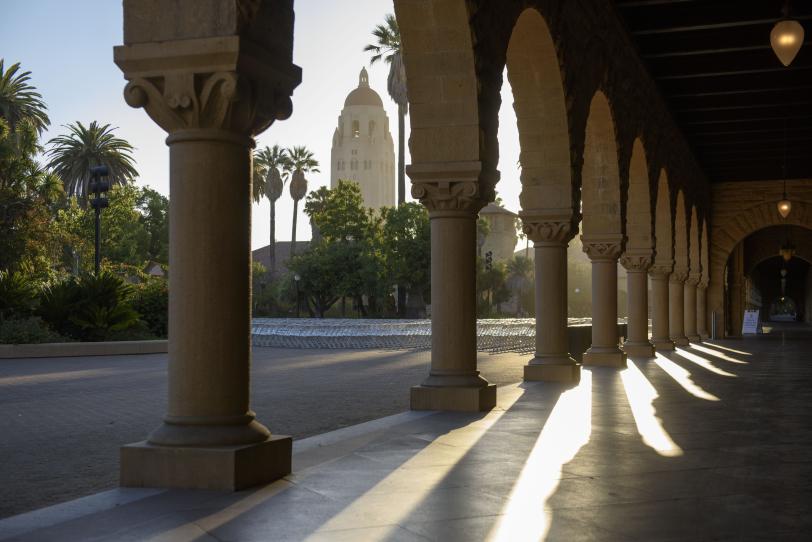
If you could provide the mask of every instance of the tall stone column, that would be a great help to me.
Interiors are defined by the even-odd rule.
[[[687,271],[675,269],[671,274],[669,278],[669,336],[676,346],[687,346],[689,343],[684,331],[684,301],[685,281],[687,277]]]
[[[253,136],[267,128],[274,120],[287,118],[293,108],[289,97],[302,75],[291,62],[292,35],[285,41],[285,31],[292,32],[292,6],[289,1],[265,5],[266,10],[238,13],[234,3],[202,4],[195,18],[185,17],[181,2],[167,2],[157,9],[154,2],[134,0],[125,3],[125,45],[115,48],[115,60],[128,81],[123,97],[130,106],[143,109],[169,134],[170,172],[170,241],[168,410],[163,423],[144,441],[121,448],[121,485],[235,490],[277,479],[291,472],[291,437],[270,434],[250,409],[251,183]],[[255,43],[256,29],[280,28],[279,34],[260,33],[269,43]],[[265,48],[261,57],[250,56],[258,47]],[[193,25],[192,21],[208,20],[211,25]]]
[[[669,312],[669,278],[673,266],[673,262],[655,262],[648,272],[651,279],[652,293],[652,342],[656,351],[672,351],[675,343],[670,339]]]
[[[492,179],[483,179],[480,162],[416,164],[409,167],[408,172],[413,184],[412,195],[428,208],[431,225],[431,275],[432,345],[430,374],[422,384],[411,389],[411,409],[419,410],[485,411],[494,407],[496,402],[496,388],[479,375],[477,368],[475,263],[476,251],[476,224],[478,212],[485,204],[480,183],[492,187]]]
[[[532,213],[522,214],[523,230],[534,243],[535,263],[536,352],[534,358],[524,368],[524,381],[543,381],[576,382],[580,381],[580,366],[568,353],[567,260],[567,244],[575,233],[571,218],[567,216],[546,216]]]
[[[640,358],[650,358],[654,356],[654,348],[648,337],[648,276],[647,271],[651,264],[651,254],[628,252],[621,257],[620,261],[627,272],[627,290],[628,310],[627,339],[623,345],[623,349],[629,357]]]
[[[609,235],[605,236],[582,236],[583,249],[592,261],[592,346],[583,354],[583,364],[617,367],[626,367],[626,354],[618,347],[619,339],[617,320],[617,264],[622,248],[622,235]]]
[[[688,277],[684,286],[684,333],[690,342],[700,342],[701,339],[697,331],[697,286],[701,277],[700,275],[691,273]]]
[[[701,339],[705,340],[709,338],[709,332],[707,328],[707,293],[708,283],[701,280],[697,287],[697,331]]]

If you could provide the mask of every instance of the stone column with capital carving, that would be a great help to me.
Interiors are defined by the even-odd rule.
[[[574,236],[576,231],[569,214],[551,214],[540,211],[523,211],[520,215],[522,220],[523,230],[534,243],[535,266],[536,348],[535,356],[524,368],[524,380],[532,381],[578,382],[580,378],[580,366],[568,353],[567,261],[566,254],[568,241]]]
[[[701,340],[707,340],[709,337],[709,332],[707,328],[707,294],[708,282],[703,280],[697,286],[697,305],[696,309],[697,317],[697,332]]]
[[[166,138],[170,157],[170,232],[168,409],[163,423],[145,441],[122,447],[120,459],[121,485],[130,486],[174,487],[234,490],[275,480],[291,472],[291,437],[270,434],[250,409],[251,187],[253,136],[292,113],[290,95],[301,78],[300,69],[292,64],[292,2],[208,2],[195,5],[196,17],[187,17],[188,0],[168,0],[159,4],[145,0],[130,0],[124,3],[124,46],[116,47],[113,56],[128,82],[123,95],[130,106],[141,108],[170,135]]]
[[[486,411],[496,405],[496,388],[479,375],[477,368],[475,263],[476,251],[476,222],[479,211],[492,196],[496,172],[487,173],[482,171],[480,162],[445,162],[447,163],[413,164],[406,169],[412,181],[412,196],[428,208],[431,225],[431,281],[432,343],[430,375],[420,385],[411,388],[411,409],[418,410]]]
[[[684,333],[690,342],[702,342],[697,330],[697,286],[702,276],[698,274],[690,273],[687,278],[684,285]]]
[[[642,358],[650,358],[654,356],[654,348],[648,337],[648,279],[647,271],[651,264],[652,257],[650,252],[640,252],[628,251],[621,257],[620,262],[627,271],[627,287],[628,313],[627,338],[623,345],[623,349],[629,357]]]
[[[617,320],[617,264],[622,248],[623,235],[582,236],[583,249],[592,262],[592,346],[583,354],[583,365],[597,365],[626,368],[626,354],[618,347],[619,339]]]
[[[652,294],[652,342],[656,351],[672,351],[675,343],[670,339],[669,312],[669,277],[673,268],[673,262],[656,262],[649,270],[649,277],[651,278]]]
[[[669,277],[669,335],[675,346],[687,346],[689,342],[684,330],[684,305],[685,283],[688,274],[687,270],[675,268]]]

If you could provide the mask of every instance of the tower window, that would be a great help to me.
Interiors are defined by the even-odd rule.
[[[354,120],[352,123],[352,128],[353,138],[357,138],[360,137],[360,124],[358,120]]]

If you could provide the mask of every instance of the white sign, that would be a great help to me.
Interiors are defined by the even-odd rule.
[[[759,326],[759,315],[760,311],[756,310],[745,310],[744,315],[742,327],[742,334],[757,334]]]

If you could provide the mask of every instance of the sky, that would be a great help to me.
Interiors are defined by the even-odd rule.
[[[116,134],[134,145],[139,177],[136,184],[151,187],[169,196],[168,150],[164,142],[166,135],[144,112],[127,106],[122,97],[125,81],[121,72],[113,62],[113,46],[122,44],[122,1],[116,0],[3,0],[4,15],[0,20],[0,58],[4,58],[6,67],[19,61],[23,70],[32,72],[31,79],[47,103],[51,126],[43,137],[43,142],[65,132],[64,125],[78,120],[86,124],[93,120],[117,126]],[[346,95],[357,86],[360,69],[366,66],[369,71],[371,87],[381,95],[396,138],[397,108],[386,93],[387,66],[381,62],[369,68],[369,56],[362,48],[373,40],[370,31],[394,10],[390,0],[297,0],[295,6],[294,63],[303,68],[303,81],[293,94],[293,114],[290,119],[276,123],[256,139],[259,148],[277,143],[284,147],[305,144],[322,164],[321,172],[308,175],[309,191],[329,184],[331,139]],[[497,189],[507,208],[518,212],[519,181],[518,176],[519,143],[509,86],[505,83],[503,90],[503,106],[500,112],[500,147],[502,178]],[[267,246],[269,235],[269,203],[265,200],[252,208],[252,247]],[[291,240],[293,203],[287,192],[277,202],[277,240]],[[309,222],[300,214],[296,239],[310,239]],[[410,163],[407,144],[406,163]],[[409,126],[407,117],[406,134],[408,139]]]

